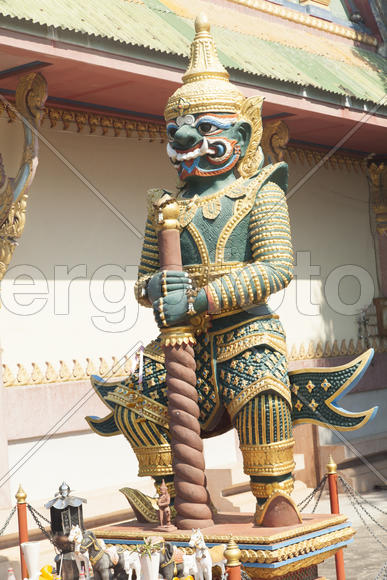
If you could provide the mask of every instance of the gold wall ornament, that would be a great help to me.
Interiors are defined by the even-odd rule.
[[[3,376],[2,374],[3,381],[3,385],[6,387],[11,386],[15,386],[16,384],[16,379],[9,368],[8,365],[4,364],[3,367]]]
[[[34,177],[38,162],[38,142],[36,130],[40,125],[44,106],[47,96],[47,84],[41,73],[31,73],[20,78],[16,90],[13,116],[23,122],[24,142],[22,157],[16,178],[8,178],[0,158],[0,280],[2,279],[7,269],[18,240],[21,236],[25,225],[25,216],[28,193]],[[6,112],[12,111],[12,105],[7,103]]]
[[[66,363],[62,360],[60,362],[60,366],[58,376],[59,380],[63,381],[67,381],[71,378],[71,374],[69,369]]]
[[[96,374],[96,368],[93,362],[90,358],[86,358],[87,363],[86,372],[86,376],[89,377],[94,374]]]
[[[71,375],[72,380],[76,380],[74,381],[81,380],[85,378],[86,378],[85,372],[84,370],[77,359],[73,359],[73,369]]]
[[[46,371],[45,375],[46,381],[47,383],[56,382],[58,378],[57,372],[55,370],[53,366],[50,362],[46,362]]]
[[[33,362],[32,364],[32,368],[31,379],[34,384],[40,384],[44,382],[44,377],[42,372],[37,363]]]
[[[16,380],[18,385],[24,385],[32,383],[30,377],[23,364],[19,363],[17,365],[18,369],[17,376]]]
[[[110,374],[110,370],[111,370],[105,359],[102,357],[100,357],[99,371],[98,371],[100,376],[103,377]]]
[[[367,173],[369,182],[372,209],[375,217],[376,230],[379,235],[387,235],[387,163],[383,162],[379,163],[373,162],[368,167]]]
[[[55,382],[67,382],[85,380],[93,374],[98,374],[99,358],[97,362],[87,357],[84,368],[77,358],[71,370],[66,363],[67,371],[65,371],[63,360],[56,364],[46,362],[47,368],[44,372],[36,362],[32,362],[31,381],[25,384],[45,384]],[[347,341],[343,339],[338,347],[333,349],[331,342],[327,341],[325,345],[318,341],[317,343],[309,342],[308,353],[303,345],[298,346],[294,343],[288,350],[288,360],[293,361],[297,360],[322,359],[338,356],[342,357],[360,354],[369,348],[361,339]],[[19,367],[14,373],[7,364],[3,364],[3,386],[10,387],[20,385],[16,377]],[[145,355],[162,364],[164,363],[164,356],[158,343],[153,343],[147,346]],[[131,358],[126,358],[124,364],[119,366],[113,377],[128,377],[134,370]],[[378,353],[387,352],[387,338],[381,337],[373,337],[370,346]],[[222,351],[222,345],[218,345],[218,352]],[[101,357],[107,366],[106,359]],[[118,358],[112,357],[114,362]],[[276,343],[276,349],[280,344]]]
[[[286,138],[285,129],[283,125],[287,127],[283,121],[269,121],[264,124],[261,144],[266,160],[274,154],[276,161],[299,162],[314,165],[320,161],[327,152],[321,148],[307,144],[297,145],[291,142],[285,147],[284,142]],[[124,131],[126,138],[146,139],[150,141],[157,141],[164,143],[166,139],[166,131],[165,126],[162,122],[152,121],[141,121],[126,117],[118,117],[99,113],[98,135],[102,137],[107,136],[120,137]],[[352,171],[366,173],[367,167],[363,158],[356,154],[337,152],[327,160],[323,167],[327,170]],[[67,131],[77,126],[75,120],[77,111],[69,109],[60,109],[47,105],[44,109],[42,121],[43,126],[49,121],[49,128],[58,128],[58,123],[61,122],[61,130]],[[0,102],[0,115],[7,115],[9,122],[14,122],[17,118],[10,107]],[[82,112],[83,126],[87,126],[90,132],[92,124],[90,120],[92,113]],[[104,131],[103,125],[109,125],[109,129]],[[51,120],[55,115],[55,125],[52,125]],[[267,144],[269,139],[273,139],[269,148]],[[0,189],[2,171],[0,166]],[[268,138],[264,136],[268,130]],[[105,123],[105,117],[110,120]],[[278,122],[278,128],[274,127]]]
[[[284,157],[290,136],[287,124],[282,120],[277,119],[270,121],[264,123],[261,144],[266,163],[270,162],[273,163],[282,161]]]
[[[290,142],[283,151],[283,159],[288,162],[293,161],[297,161],[301,163],[306,163],[311,166],[314,166],[322,160],[328,152],[328,150],[310,145],[300,145]],[[327,159],[323,166],[327,170],[353,171],[363,173],[367,170],[364,158],[356,154],[349,154],[341,152],[336,152]]]

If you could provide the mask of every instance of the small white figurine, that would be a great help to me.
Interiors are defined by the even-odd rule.
[[[189,544],[190,547],[195,549],[195,554],[197,569],[197,576],[198,580],[212,580],[212,566],[218,566],[221,568],[222,580],[225,580],[226,574],[225,566],[226,560],[224,556],[224,552],[226,548],[226,544],[221,544],[208,549],[205,543],[203,535],[200,529],[193,529]]]

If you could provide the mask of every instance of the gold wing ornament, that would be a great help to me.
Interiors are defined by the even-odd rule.
[[[261,113],[264,98],[260,96],[254,96],[246,99],[241,107],[240,120],[249,122],[251,129],[251,138],[246,153],[238,165],[238,172],[242,177],[247,178],[254,176],[258,171],[263,159],[263,154],[260,145],[263,131]]]
[[[25,225],[28,192],[34,178],[38,162],[38,143],[37,130],[40,125],[47,95],[47,82],[41,73],[31,73],[22,77],[17,86],[15,100],[16,116],[23,122],[24,136],[24,143],[22,157],[18,173],[15,178],[7,177],[0,154],[0,280],[4,277],[18,240],[21,236]]]

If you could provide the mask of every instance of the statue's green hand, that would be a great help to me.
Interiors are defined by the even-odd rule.
[[[208,302],[207,295],[204,289],[203,288],[199,290],[199,291],[194,302],[194,308],[195,312],[199,314],[205,312],[207,312],[208,308]]]
[[[147,287],[147,296],[152,304],[160,298],[172,291],[179,290],[187,290],[191,285],[191,280],[186,272],[166,270],[168,271],[157,272],[149,281]]]
[[[186,289],[173,290],[175,291],[168,292],[167,296],[161,297],[153,302],[154,315],[159,328],[176,325],[182,322],[186,322],[188,307],[188,298]]]

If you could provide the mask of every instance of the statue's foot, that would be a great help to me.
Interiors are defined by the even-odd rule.
[[[266,527],[280,527],[301,524],[302,520],[300,513],[296,505],[289,495],[281,491],[277,491],[267,499],[263,505],[257,505],[254,517],[254,522],[255,526]]]
[[[123,488],[119,490],[126,498],[130,504],[139,523],[150,523],[159,524],[159,511],[156,499],[146,495],[138,490],[130,488]],[[176,512],[173,506],[170,506],[172,520],[176,517]]]

